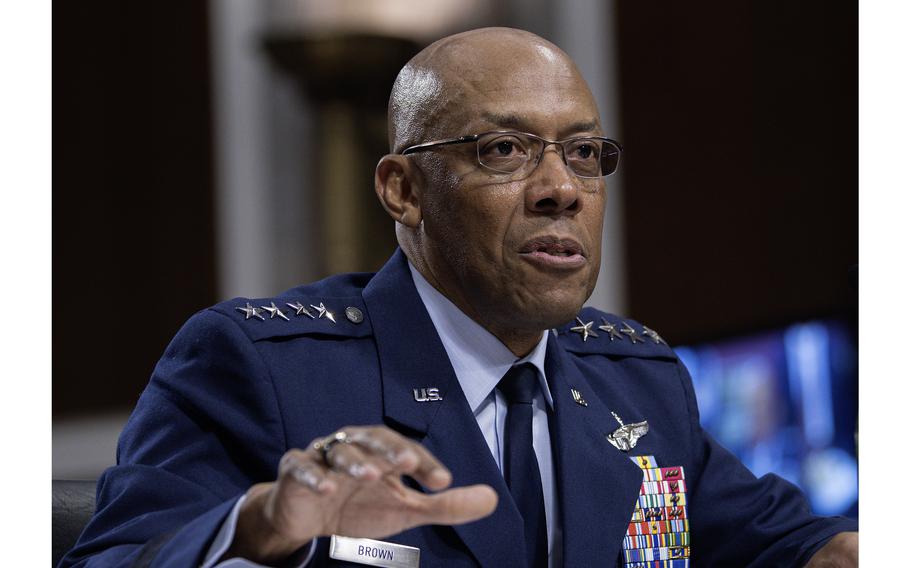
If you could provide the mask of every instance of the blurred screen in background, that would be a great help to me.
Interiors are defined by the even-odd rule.
[[[703,427],[732,452],[758,477],[772,471],[806,491],[815,514],[858,517],[858,486],[856,433],[857,425],[857,361],[855,340],[847,324],[838,320],[816,320],[737,339],[677,348],[677,353],[692,374]]]

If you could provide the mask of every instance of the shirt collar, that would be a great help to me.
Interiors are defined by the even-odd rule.
[[[430,284],[409,261],[408,265],[417,291],[443,344],[471,410],[475,413],[483,401],[487,398],[510,367],[517,363],[529,362],[536,367],[541,390],[548,405],[553,408],[552,397],[547,384],[544,366],[548,333],[542,332],[540,341],[528,355],[519,359],[497,338],[479,324],[466,315],[453,303]]]

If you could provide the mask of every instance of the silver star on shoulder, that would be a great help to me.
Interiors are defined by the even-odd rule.
[[[622,341],[622,335],[616,330],[616,326],[610,323],[603,317],[601,318],[605,325],[598,326],[598,330],[599,329],[608,333],[610,341],[613,341],[615,337]]]
[[[323,302],[320,302],[319,306],[314,305],[310,305],[313,309],[317,310],[318,314],[317,318],[321,319],[324,317],[336,324],[336,320],[334,314],[325,307]]]
[[[644,339],[626,322],[622,322],[623,326],[620,331],[625,334],[629,336],[633,344],[640,342],[644,343]]]
[[[266,311],[270,314],[270,319],[274,319],[276,315],[284,320],[289,321],[289,319],[275,304],[273,300],[269,306],[261,306],[262,309]]]
[[[599,336],[593,331],[592,327],[594,322],[593,321],[585,323],[578,317],[575,318],[579,325],[571,328],[570,327],[570,331],[578,333],[582,336],[583,342],[586,342],[589,336],[597,338]]]
[[[304,305],[299,302],[292,303],[286,303],[287,306],[294,310],[297,316],[304,315],[308,316],[312,319],[315,319],[315,317]]]
[[[249,320],[250,318],[255,317],[259,319],[264,321],[265,318],[261,315],[262,310],[253,306],[248,302],[247,302],[245,307],[236,307],[235,309],[243,312],[245,316],[244,320]]]
[[[643,326],[643,335],[649,337],[657,344],[662,344],[666,345],[666,342],[662,339],[658,333],[651,329],[646,326]]]

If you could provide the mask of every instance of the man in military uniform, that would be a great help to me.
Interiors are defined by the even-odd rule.
[[[369,564],[383,566],[688,566],[690,561],[701,566],[856,565],[856,526],[849,519],[813,517],[798,489],[773,475],[757,479],[702,429],[688,372],[656,332],[634,321],[583,307],[598,274],[606,189],[604,178],[617,168],[620,145],[605,137],[593,97],[572,61],[554,45],[527,32],[486,28],[445,38],[424,49],[399,74],[389,103],[390,153],[376,168],[376,194],[395,222],[400,249],[376,275],[341,275],[267,299],[235,299],[195,314],[167,348],[120,439],[117,464],[99,480],[98,511],[63,565],[272,566]]]

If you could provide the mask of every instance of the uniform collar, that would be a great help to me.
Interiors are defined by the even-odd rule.
[[[408,260],[408,266],[418,293],[439,336],[472,412],[476,413],[482,402],[487,398],[510,367],[518,363],[530,362],[537,369],[540,388],[549,407],[553,408],[552,397],[546,380],[545,363],[548,333],[542,331],[540,341],[528,355],[519,359],[497,338],[482,326],[466,315],[453,303],[429,283]]]

